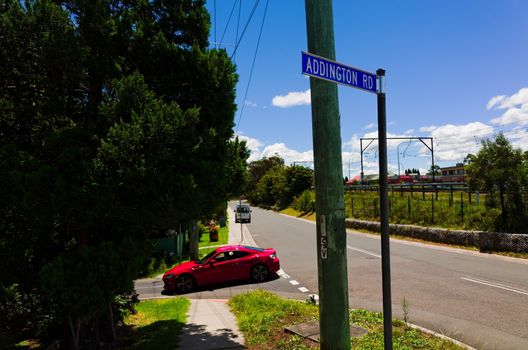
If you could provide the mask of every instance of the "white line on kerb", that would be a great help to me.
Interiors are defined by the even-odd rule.
[[[305,293],[309,291],[310,290],[304,287],[300,287],[298,288],[301,292]]]
[[[347,248],[352,250],[356,251],[369,255],[379,258],[381,258],[381,256],[377,254],[361,249],[352,247],[347,245]]]
[[[298,284],[300,283],[295,280],[290,280],[289,283],[293,285],[300,285]]]
[[[509,286],[507,286],[491,282],[471,278],[461,277],[461,279],[471,282],[489,286],[509,291],[521,294],[526,295],[528,296],[528,291],[527,291]]]

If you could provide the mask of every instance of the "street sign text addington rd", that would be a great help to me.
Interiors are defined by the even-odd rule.
[[[304,52],[302,52],[302,74],[314,77],[356,88],[374,93],[377,93],[377,83],[376,74],[370,73],[321,57]]]

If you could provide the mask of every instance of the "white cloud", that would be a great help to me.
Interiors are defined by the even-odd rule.
[[[273,97],[272,102],[272,106],[283,108],[287,108],[295,106],[306,105],[311,105],[311,100],[310,89],[303,92],[290,92],[285,95],[280,95]]]
[[[412,135],[414,133],[414,129],[410,129],[408,130],[407,130],[403,133],[407,135]]]
[[[237,135],[240,140],[246,141],[246,145],[247,147],[250,151],[250,157],[248,158],[248,162],[251,162],[257,160],[261,158],[261,153],[260,148],[261,148],[263,144],[257,139],[246,136],[239,133],[238,135]]]
[[[429,126],[425,127],[421,127],[419,130],[419,131],[424,132],[431,132],[438,128],[437,126]]]
[[[309,150],[304,152],[300,152],[289,148],[283,143],[274,143],[276,144],[269,145],[265,147],[261,154],[262,157],[270,157],[276,155],[278,155],[285,160],[285,164],[290,164],[301,161],[306,162],[313,162],[313,151]]]
[[[494,134],[494,130],[492,126],[479,122],[473,122],[468,124],[458,125],[448,124],[436,127],[426,127],[432,130],[431,137],[433,137],[434,145],[435,160],[440,161],[459,161],[466,157],[468,153],[476,153],[480,147],[480,139],[487,138]],[[423,152],[430,152],[424,148]]]
[[[521,88],[518,92],[510,96],[503,95],[492,97],[487,104],[487,109],[506,109],[506,111],[499,117],[491,119],[492,124],[508,125],[513,124],[524,125],[528,124],[528,88]]]
[[[519,108],[513,107],[509,108],[506,112],[499,117],[492,119],[490,122],[494,124],[499,124],[504,125],[515,124],[524,125],[528,124],[528,102]]]
[[[510,96],[503,95],[492,97],[489,101],[487,105],[487,109],[493,109],[491,108],[500,109],[506,109],[528,104],[528,88],[521,88],[518,92]]]
[[[254,102],[247,100],[245,100],[244,104],[249,107],[257,107],[258,105]]]
[[[362,128],[365,130],[372,129],[378,125],[375,123],[370,123],[364,127]]]
[[[528,150],[528,130],[525,128],[518,127],[508,131],[504,133],[504,134],[508,140],[512,143],[513,147],[517,148],[521,148],[523,150]]]
[[[493,108],[500,104],[501,102],[505,100],[507,96],[505,95],[498,95],[500,96],[495,96],[491,98],[488,102],[486,107],[488,110]]]

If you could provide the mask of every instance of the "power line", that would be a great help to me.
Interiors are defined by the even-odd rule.
[[[221,46],[226,32],[233,14],[235,7],[238,1],[239,0],[235,0],[235,1],[232,8],[226,25],[222,34],[222,35],[219,46]]]
[[[237,29],[236,33],[235,44],[238,42],[238,38],[240,23],[240,19],[241,11],[242,1],[240,1],[239,4],[238,16],[237,23]],[[233,56],[233,61],[235,58],[235,53],[233,53],[232,58]]]
[[[217,21],[216,4],[216,0],[214,0],[214,34],[215,48],[217,48],[218,47],[217,42],[217,37],[216,33],[217,29]]]
[[[261,0],[256,0],[255,5],[254,5],[249,17],[247,21],[240,37],[236,44],[235,48],[231,56],[231,58],[235,55],[239,45],[248,27],[251,20],[260,1]]]
[[[255,64],[259,46],[263,30],[263,28],[267,12],[268,5],[270,0],[266,0],[266,3],[263,16],[256,47],[252,64],[250,72],[250,74],[243,101],[240,115],[237,123],[237,127],[236,131],[238,132],[239,127],[241,119],[243,114],[244,108],[250,85]],[[236,52],[236,47],[235,50]]]

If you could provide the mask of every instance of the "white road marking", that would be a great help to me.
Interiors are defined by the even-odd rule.
[[[528,291],[509,286],[502,285],[500,284],[482,280],[471,278],[461,277],[461,279],[471,282],[489,286],[509,291],[521,294],[526,295],[528,296]]]
[[[283,276],[282,277],[287,279],[291,277],[285,273],[282,269],[281,269],[277,271],[277,273],[279,276]]]
[[[289,283],[293,285],[300,285],[298,284],[300,283],[295,280],[290,280]]]
[[[298,288],[301,292],[305,293],[309,291],[310,290],[304,287],[300,287]]]
[[[356,251],[369,255],[379,258],[381,258],[381,256],[372,252],[367,251],[362,249],[352,247],[347,245],[347,248],[352,250]]]

